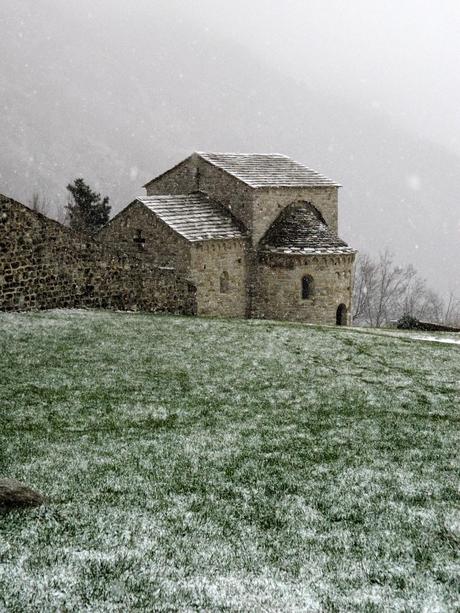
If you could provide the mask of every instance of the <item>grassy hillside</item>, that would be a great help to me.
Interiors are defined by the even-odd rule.
[[[458,446],[460,355],[458,346],[372,335],[347,329],[317,328],[258,321],[233,321],[95,312],[52,312],[36,314],[0,314],[1,380],[0,474],[21,479],[50,496],[47,507],[0,516],[0,611],[66,610],[119,611],[135,610],[289,611],[455,610],[458,602]]]

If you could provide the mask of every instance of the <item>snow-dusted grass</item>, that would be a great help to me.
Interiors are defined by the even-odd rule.
[[[20,479],[50,496],[47,507],[0,516],[0,611],[123,611],[130,610],[283,611],[454,611],[458,606],[459,490],[458,471],[460,351],[459,347],[369,334],[343,329],[306,327],[258,321],[232,321],[100,312],[58,312],[0,315],[0,359],[1,387],[0,474]]]
[[[382,328],[354,328],[354,330],[369,334],[390,336],[407,339],[416,340],[429,341],[443,343],[460,345],[460,333],[444,332],[434,332],[436,333],[429,332],[398,329],[392,328],[388,329]]]

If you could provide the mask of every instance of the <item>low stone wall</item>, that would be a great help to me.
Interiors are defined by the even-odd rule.
[[[190,314],[196,313],[196,287],[172,269],[156,267],[133,256],[111,250],[106,246],[79,234],[9,198],[0,195],[0,310],[19,310],[82,307],[94,307]]]
[[[460,327],[447,324],[442,324],[433,322],[421,321],[408,313],[406,313],[397,320],[390,321],[390,326],[403,330],[437,331],[438,332],[449,332],[456,333],[460,332]]]
[[[438,324],[431,322],[426,322],[420,321],[417,329],[425,331],[432,331],[455,332],[460,332],[460,328],[448,325]]]

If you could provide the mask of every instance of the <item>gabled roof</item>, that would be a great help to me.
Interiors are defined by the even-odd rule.
[[[232,153],[221,153],[197,152],[197,156],[228,173],[252,188],[275,187],[313,187],[324,186],[339,187],[339,185],[328,178],[282,154]]]
[[[216,239],[226,239],[245,238],[245,233],[241,224],[222,206],[214,202],[205,194],[197,192],[186,195],[158,195],[143,197],[137,199],[156,215],[173,230],[191,242]]]
[[[276,253],[293,254],[355,253],[355,250],[351,248],[331,231],[318,210],[311,204],[307,202],[300,202],[285,209],[274,222],[262,239],[260,245],[262,250]]]

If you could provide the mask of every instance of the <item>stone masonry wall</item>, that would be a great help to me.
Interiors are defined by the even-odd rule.
[[[196,288],[196,306],[198,314],[234,317],[244,317],[246,311],[245,240],[227,240],[190,242],[177,234],[142,204],[134,202],[123,210],[100,231],[97,237],[100,241],[116,249],[131,253],[157,265],[171,265],[179,272],[189,278]],[[228,291],[221,293],[220,288],[220,276],[225,270],[228,274]],[[133,240],[138,229],[142,229],[142,235],[145,239],[144,246],[141,250]]]
[[[202,191],[229,209],[252,233],[252,244],[256,245],[282,210],[296,201],[309,201],[320,211],[331,230],[337,234],[338,230],[338,188],[333,186],[264,188],[253,189],[224,171],[193,154],[177,166],[146,185],[147,195],[190,193],[194,191]]]
[[[221,169],[216,167],[204,160],[198,158],[198,186],[199,190],[204,192],[231,211],[234,216],[243,223],[248,230],[252,230],[253,218],[253,206],[254,190]]]
[[[197,289],[197,313],[205,315],[264,317],[320,323],[335,323],[338,305],[345,304],[349,314],[351,307],[353,255],[277,256],[270,254],[259,255],[257,244],[282,210],[294,202],[308,201],[320,211],[331,230],[338,234],[338,188],[329,186],[297,188],[293,187],[253,189],[193,153],[189,158],[147,185],[147,195],[188,193],[200,190],[230,210],[248,229],[251,237],[247,245],[242,241],[209,241],[184,245],[174,237],[170,230],[161,227],[162,222],[146,218],[144,223],[133,209],[133,216],[127,215],[124,222],[111,221],[112,228],[101,237],[127,249],[136,249],[132,241],[134,228],[143,227],[146,241],[142,256],[150,259],[157,264],[171,264],[189,276]],[[315,279],[315,295],[304,301],[301,296],[301,280],[306,273]],[[221,293],[219,281],[223,271],[228,273],[229,291]]]
[[[166,194],[186,194],[196,191],[202,191],[229,209],[247,228],[251,229],[252,219],[252,204],[254,191],[250,188],[227,173],[194,154],[182,163],[146,185],[147,196]]]
[[[177,234],[141,203],[135,201],[112,219],[107,225],[103,227],[97,235],[97,241],[109,245],[114,249],[125,252],[149,262],[156,266],[172,267],[179,273],[186,275],[190,269],[190,250],[189,243],[182,237]],[[138,239],[139,230],[144,243],[140,243]]]
[[[354,254],[338,255],[279,255],[262,253],[259,257],[256,291],[253,300],[253,313],[254,317],[298,321],[317,324],[335,324],[337,309],[340,304],[345,304],[347,311],[347,324],[351,323],[350,315],[352,291]],[[304,275],[309,275],[313,278],[314,286],[312,298],[302,299],[302,279]]]
[[[178,194],[186,194],[198,191],[197,178],[197,173],[196,156],[192,155],[168,171],[146,184],[145,187],[147,196],[153,195]]]
[[[311,187],[309,188],[281,188],[259,189],[255,191],[254,202],[253,244],[256,245],[283,209],[293,203],[300,201],[305,201],[309,202],[319,210],[323,216],[330,229],[336,234],[338,233],[338,187]]]
[[[205,241],[193,244],[191,255],[191,278],[197,289],[197,314],[202,315],[215,315],[229,317],[245,317],[247,305],[246,278],[246,253],[244,240],[221,240],[219,241]],[[228,287],[222,293],[220,281],[221,275],[227,273]]]
[[[223,251],[216,244],[193,247],[191,269],[194,282],[197,286],[197,304],[199,313],[238,317],[251,316],[251,298],[253,291],[253,265],[254,255],[242,245],[235,249],[240,252],[234,256],[229,252]],[[234,216],[250,230],[252,226],[252,218],[254,190],[222,170],[193,154],[192,156],[164,175],[146,185],[147,195],[189,193],[193,191],[202,191],[230,210]],[[227,269],[232,278],[230,294],[221,294],[218,287],[220,275],[223,269]],[[218,261],[224,255],[223,262]],[[234,264],[241,259],[241,264]],[[207,269],[202,268],[206,265]]]
[[[96,307],[152,311],[163,311],[189,314],[196,312],[195,286],[171,269],[156,268],[139,259],[115,252],[89,238],[79,235],[58,223],[8,198],[0,197],[0,310],[18,310],[77,307]]]

